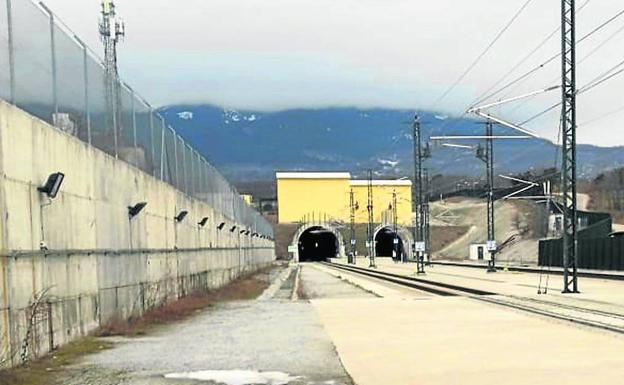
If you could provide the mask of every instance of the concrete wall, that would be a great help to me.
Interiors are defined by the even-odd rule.
[[[18,364],[22,349],[34,356],[83,335],[113,318],[135,316],[156,305],[184,295],[190,291],[219,287],[244,273],[266,266],[274,260],[274,242],[239,233],[244,224],[236,223],[208,205],[185,194],[122,161],[116,159],[0,100],[0,243],[2,272],[0,286],[0,361],[8,359],[8,364]],[[50,173],[62,171],[66,176],[59,195],[51,202],[38,190]],[[127,207],[143,201],[149,204],[137,217],[129,220]],[[45,296],[35,315],[31,316],[33,298],[44,291]],[[190,213],[179,224],[173,219],[183,209]],[[196,224],[204,217],[210,218],[203,228]],[[47,244],[49,251],[38,250],[42,240]],[[222,221],[226,223],[221,231],[217,227]],[[239,227],[233,233],[229,229],[235,225]]]

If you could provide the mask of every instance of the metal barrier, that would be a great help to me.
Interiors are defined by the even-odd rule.
[[[578,267],[586,269],[607,270],[617,270],[624,271],[624,238],[604,238],[586,239],[580,238],[578,241]],[[539,241],[539,266],[562,267],[562,239],[549,239]]]
[[[182,192],[206,202],[232,220],[248,227],[255,232],[273,237],[272,227],[261,215],[243,201],[238,193],[215,168],[191,146],[185,142],[152,106],[121,80],[108,74],[99,58],[49,10],[28,0],[0,0],[0,97],[65,132],[172,185]]]

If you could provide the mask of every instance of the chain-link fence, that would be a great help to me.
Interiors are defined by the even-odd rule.
[[[0,0],[0,97],[37,117],[115,157],[121,159],[188,194],[206,202],[229,218],[248,227],[257,233],[273,236],[272,227],[261,215],[243,201],[238,193],[213,166],[175,132],[155,109],[115,75],[109,74],[98,57],[45,7],[28,0]]]

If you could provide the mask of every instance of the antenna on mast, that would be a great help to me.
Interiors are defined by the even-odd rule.
[[[121,18],[117,17],[115,4],[113,0],[103,0],[101,4],[102,8],[99,24],[99,30],[101,39],[104,44],[105,54],[105,65],[107,73],[117,75],[118,71],[117,64],[117,44],[121,42],[125,36],[125,24]]]
[[[123,123],[121,117],[122,108],[120,94],[120,84],[118,75],[117,58],[117,45],[125,36],[125,25],[122,19],[116,16],[116,7],[113,0],[103,0],[101,4],[101,14],[99,24],[100,37],[104,45],[104,62],[106,77],[105,83],[106,95],[106,101],[109,115],[113,120],[109,123],[113,130],[113,137],[115,153],[115,157],[118,157],[119,134],[123,129]]]

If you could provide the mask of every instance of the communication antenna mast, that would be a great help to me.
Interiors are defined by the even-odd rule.
[[[118,141],[119,133],[122,129],[120,87],[118,78],[117,55],[117,44],[120,43],[125,35],[125,25],[121,18],[117,18],[115,3],[111,0],[103,0],[101,4],[101,14],[99,24],[100,37],[104,45],[104,63],[106,75],[105,83],[107,104],[108,110],[112,119],[111,125],[114,133],[114,146],[115,156],[118,157]]]
[[[116,76],[118,75],[117,60],[117,44],[121,42],[125,36],[125,25],[122,19],[116,16],[116,7],[113,0],[103,0],[101,4],[101,17],[99,23],[99,30],[101,39],[104,45],[104,55],[105,66],[107,73]]]

